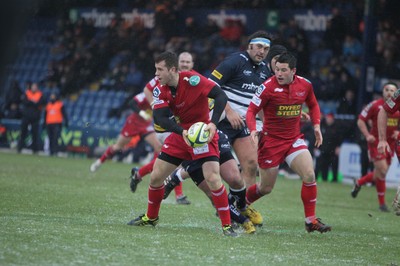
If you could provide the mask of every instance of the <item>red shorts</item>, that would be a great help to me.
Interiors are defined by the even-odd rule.
[[[385,159],[390,166],[392,156],[393,156],[396,146],[396,142],[394,141],[388,142],[389,146],[390,146],[391,152],[390,154],[386,152],[383,154],[378,152],[377,146],[378,146],[379,141],[377,140],[373,143],[368,143],[368,153],[370,161],[374,162],[377,161]]]
[[[128,116],[122,129],[120,133],[122,136],[127,137],[132,137],[137,135],[141,136],[146,135],[152,132],[154,132],[154,128],[152,122],[153,121],[147,121],[145,120],[137,114],[133,113]]]
[[[309,149],[303,138],[303,135],[300,135],[295,138],[287,140],[279,139],[260,133],[260,136],[258,150],[258,163],[260,168],[264,169],[276,167],[280,165],[286,158],[286,157],[295,152],[300,150]]]
[[[194,160],[207,157],[211,157],[213,156],[219,158],[218,136],[217,132],[214,136],[213,141],[201,147],[193,148],[186,144],[182,136],[175,133],[171,133],[165,140],[164,144],[163,144],[161,152],[180,159],[187,160]]]

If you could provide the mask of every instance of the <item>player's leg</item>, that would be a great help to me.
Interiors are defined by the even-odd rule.
[[[158,222],[158,216],[161,203],[163,198],[164,192],[164,181],[165,177],[173,171],[177,166],[175,163],[169,162],[175,160],[168,160],[170,156],[166,155],[166,157],[156,159],[153,170],[150,176],[150,183],[148,191],[148,205],[146,214],[144,214],[129,222],[128,225],[140,226],[147,225],[151,225],[155,226]]]
[[[175,192],[175,197],[177,204],[188,205],[192,203],[187,199],[187,196],[183,194],[183,187],[182,183],[184,179],[190,178],[189,173],[181,167],[179,167],[176,169],[166,178],[165,183],[165,190],[164,199],[168,197],[172,190],[176,191]]]
[[[94,172],[99,169],[100,166],[107,160],[111,159],[117,152],[122,150],[126,144],[127,145],[130,141],[132,137],[126,137],[120,134],[117,139],[117,142],[113,145],[109,146],[99,159],[96,160],[90,167],[90,172]]]
[[[150,173],[153,169],[154,163],[159,154],[161,150],[162,145],[160,141],[159,141],[155,132],[151,132],[144,136],[143,135],[143,139],[153,148],[154,154],[154,158],[148,163],[139,168],[135,167],[134,166],[131,170],[130,183],[130,188],[133,193],[135,192],[137,187],[138,183],[140,183],[143,177]]]
[[[34,120],[31,122],[31,126],[32,146],[32,150],[34,154],[38,152],[40,148],[39,147],[39,120]]]
[[[252,207],[246,204],[246,188],[245,183],[241,175],[236,161],[232,155],[230,151],[229,152],[225,152],[220,155],[220,173],[222,178],[229,186],[229,198],[231,211],[231,215],[236,215],[235,211],[236,207],[240,212],[241,215],[250,219],[251,223],[258,226],[262,226],[263,220],[261,214]],[[251,233],[255,232],[255,229],[251,227],[251,226],[246,219],[244,220],[239,215],[237,222],[243,225],[247,233]]]
[[[275,166],[277,167],[265,168],[259,168],[260,179],[259,183],[257,183],[247,188],[246,201],[248,205],[250,205],[263,196],[268,194],[271,193],[275,185],[279,170],[279,166]]]
[[[173,190],[182,183],[185,179],[190,178],[190,177],[187,171],[182,167],[179,167],[173,171],[166,179],[164,183],[165,187],[164,199],[166,199],[172,191]]]
[[[252,144],[251,139],[248,135],[247,137],[239,138],[235,139],[232,145],[234,149],[236,155],[240,163],[242,173],[241,173],[243,177],[247,187],[248,187],[256,183],[257,163],[257,151],[256,147]]]
[[[385,177],[389,167],[389,165],[386,159],[381,159],[383,160],[378,160],[374,161],[374,175],[375,185],[378,197],[379,206],[379,210],[383,212],[389,212],[389,210],[385,202],[386,182]]]
[[[316,216],[317,187],[317,183],[316,183],[312,157],[308,149],[304,149],[298,150],[290,154],[286,159],[286,161],[291,168],[302,178],[303,184],[302,182],[301,196],[304,208],[305,220],[305,227],[308,232],[317,231],[323,233],[331,230],[331,226],[323,224]]]
[[[212,198],[219,215],[223,229],[224,234],[230,236],[236,236],[236,234],[233,230],[231,226],[231,222],[230,211],[227,193],[219,174],[219,161],[217,157],[208,157],[202,166],[203,175],[212,193]]]
[[[22,118],[21,127],[21,132],[20,137],[18,141],[17,150],[19,154],[25,146],[25,140],[28,134],[28,127],[30,123],[28,119],[26,118]]]
[[[397,191],[397,192],[393,200],[393,203],[392,204],[396,215],[399,216],[400,216],[400,186],[399,184]]]

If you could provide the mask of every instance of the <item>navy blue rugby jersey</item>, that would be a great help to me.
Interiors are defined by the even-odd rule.
[[[228,97],[228,100],[231,107],[244,118],[245,118],[248,107],[255,92],[260,85],[272,75],[266,63],[263,61],[259,64],[255,64],[251,59],[249,55],[246,51],[234,53],[226,58],[218,65],[209,78],[221,86]]]

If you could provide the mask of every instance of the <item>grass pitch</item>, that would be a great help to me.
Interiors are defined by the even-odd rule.
[[[351,186],[329,183],[319,183],[317,214],[327,223],[333,225],[333,231],[325,234],[314,233],[309,234],[304,230],[303,209],[300,197],[300,180],[279,179],[273,193],[253,204],[264,216],[264,226],[253,235],[240,234],[237,238],[224,237],[209,200],[189,181],[184,182],[184,192],[193,203],[187,206],[176,205],[172,194],[161,206],[159,226],[155,227],[133,227],[125,225],[129,220],[145,212],[147,205],[147,192],[148,178],[143,179],[134,195],[129,191],[128,180],[130,165],[110,162],[103,165],[97,173],[89,173],[89,166],[93,160],[70,158],[54,158],[41,156],[0,153],[0,265],[291,265],[400,265],[400,218],[391,213],[379,213],[375,187],[364,187],[356,200],[350,197]],[[387,201],[389,205],[395,194],[395,190],[387,189]]]

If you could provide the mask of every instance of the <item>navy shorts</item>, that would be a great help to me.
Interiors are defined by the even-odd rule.
[[[218,125],[217,128],[223,132],[228,136],[229,143],[232,144],[233,144],[236,139],[245,137],[250,136],[250,131],[246,125],[241,129],[233,129],[230,123],[227,119],[223,119]]]

